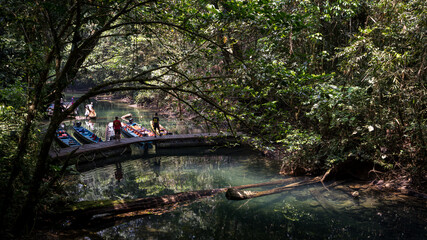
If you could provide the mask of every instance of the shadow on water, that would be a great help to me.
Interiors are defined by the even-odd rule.
[[[71,130],[71,126],[77,121],[81,122],[83,127],[88,128],[103,139],[105,139],[106,132],[105,129],[107,124],[113,121],[116,116],[120,117],[126,114],[130,113],[135,122],[147,128],[150,126],[150,121],[154,115],[153,111],[148,110],[131,106],[127,103],[117,101],[99,100],[91,99],[91,100],[79,106],[79,110],[78,114],[81,120],[69,119],[64,121],[67,130]],[[168,131],[178,134],[197,133],[206,132],[204,126],[194,125],[189,125],[189,122],[177,119],[172,119],[166,118],[160,114],[160,121],[162,125],[168,129]],[[97,115],[97,119],[84,119],[84,105],[92,102]],[[70,100],[73,96],[76,100],[81,94],[66,93],[66,100]]]
[[[241,201],[228,201],[223,194],[182,205],[158,215],[153,214],[130,218],[123,222],[114,222],[107,226],[94,226],[97,236],[108,239],[283,239],[425,239],[426,231],[425,221],[427,216],[425,202],[409,201],[390,196],[377,195],[367,192],[361,194],[360,198],[355,199],[340,185],[326,189],[320,184],[316,184],[297,188],[278,194]],[[120,199],[131,199],[190,191],[265,182],[284,178],[277,174],[277,163],[269,161],[246,149],[228,149],[210,152],[208,148],[188,148],[177,151],[177,155],[152,156],[126,160],[119,163],[124,177],[119,181],[115,178],[116,164],[112,164],[82,172],[80,176],[80,186],[69,190],[81,200]],[[265,190],[272,187],[263,187],[250,190]]]
[[[427,213],[426,202],[393,195],[377,195],[371,192],[363,192],[358,199],[353,198],[346,188],[340,186],[332,187],[326,190],[320,183],[297,188],[277,194],[240,201],[227,200],[223,194],[178,206],[162,213],[133,217],[120,222],[115,221],[78,232],[75,239],[274,239],[416,239],[427,239]],[[159,149],[157,153],[152,149],[146,151],[133,147],[131,154],[79,166],[80,174],[75,176],[78,183],[67,190],[70,196],[74,196],[78,201],[132,199],[178,193],[183,192],[273,181],[284,178],[276,173],[280,163],[267,160],[255,153],[244,148],[211,150],[210,148],[197,148]],[[115,117],[131,112],[136,121],[147,125],[153,113],[110,102],[95,102],[95,108],[99,117],[93,124],[96,133],[105,138],[105,125]],[[180,123],[162,119],[165,125],[173,129],[174,133],[187,133]],[[248,190],[268,190],[271,186]]]

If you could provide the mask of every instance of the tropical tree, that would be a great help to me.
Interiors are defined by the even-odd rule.
[[[33,224],[36,207],[46,193],[48,188],[53,186],[58,178],[52,175],[52,161],[48,155],[55,132],[59,125],[77,106],[95,95],[109,92],[147,89],[152,90],[160,89],[171,94],[179,90],[189,92],[181,86],[201,79],[187,79],[182,82],[174,82],[169,73],[176,72],[177,66],[191,58],[192,53],[210,38],[193,31],[192,24],[194,11],[203,11],[205,5],[192,5],[188,3],[149,0],[145,1],[130,0],[124,1],[91,1],[79,0],[62,2],[48,1],[10,1],[2,4],[2,9],[7,15],[4,34],[2,40],[13,39],[21,46],[24,58],[20,63],[26,67],[20,67],[22,84],[26,92],[26,99],[25,109],[22,115],[25,119],[20,130],[16,151],[9,159],[4,160],[6,164],[10,165],[1,207],[3,224],[8,217],[18,215],[15,225],[15,233],[22,233],[22,226],[26,233]],[[86,78],[88,72],[98,72],[95,68],[101,69],[104,65],[108,68],[102,70],[109,75],[104,81],[97,80],[95,85],[69,108],[64,110],[59,107],[63,91],[78,79]],[[36,148],[36,152],[28,153],[32,134],[46,105],[53,101],[55,106],[53,115]],[[204,40],[183,45],[171,44],[170,38],[189,33]],[[142,58],[138,53],[150,54],[144,43],[156,45],[155,49],[164,48],[163,54]],[[16,184],[25,174],[28,179],[28,188],[17,189]],[[130,41],[141,42],[134,45],[135,58],[129,59],[131,49],[123,46]],[[24,190],[22,201],[17,201],[17,192]],[[32,165],[27,160],[28,156],[35,157]],[[192,11],[184,11],[182,7],[186,7]],[[64,173],[66,164],[59,173]],[[192,6],[199,6],[196,10]],[[176,16],[177,11],[182,13]]]
[[[113,92],[155,91],[170,96],[180,102],[179,106],[198,113],[203,121],[220,129],[226,128],[248,132],[252,144],[264,150],[278,148],[286,150],[286,165],[322,173],[348,161],[370,162],[387,169],[402,169],[421,180],[425,172],[426,142],[425,36],[426,24],[426,2],[419,0],[400,2],[380,0],[372,1],[340,0],[336,1],[296,0],[259,1],[179,0],[170,1],[156,0],[69,0],[65,1],[43,0],[31,1],[11,0],[0,4],[0,64],[1,93],[0,117],[4,130],[0,138],[2,187],[1,219],[7,230],[14,224],[16,234],[25,226],[25,233],[31,229],[40,201],[45,198],[66,168],[66,163],[59,169],[54,168],[49,153],[55,132],[59,125],[76,107],[95,95]],[[62,111],[60,104],[63,92],[74,85],[90,86],[89,90],[68,109]],[[53,102],[55,106],[53,117],[41,132],[39,124],[47,105]]]
[[[353,130],[362,135],[363,142],[372,149],[370,157],[381,167],[403,175],[412,176],[415,181],[422,181],[426,169],[423,163],[426,156],[426,86],[426,71],[425,62],[427,50],[425,31],[427,27],[426,15],[427,5],[424,1],[415,1],[401,2],[377,1],[370,5],[368,24],[357,33],[347,47],[341,49],[337,56],[341,59],[341,76],[338,80],[343,84],[354,86],[364,95],[361,101],[349,105],[355,106],[359,113],[348,123],[354,125]],[[417,182],[421,186],[423,182]]]

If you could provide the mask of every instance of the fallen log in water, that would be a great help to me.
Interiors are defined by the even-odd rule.
[[[171,195],[167,195],[156,197],[150,197],[130,200],[108,201],[82,202],[71,207],[71,209],[62,213],[64,215],[81,219],[83,218],[87,219],[96,215],[115,215],[128,212],[152,209],[174,204],[180,202],[184,202],[211,196],[218,193],[223,192],[227,189],[224,188],[217,189],[205,190],[179,193]]]
[[[64,211],[54,214],[53,218],[60,219],[66,218],[83,225],[87,224],[95,219],[94,216],[100,221],[107,220],[111,220],[111,217],[118,218],[132,216],[132,214],[126,214],[129,213],[134,212],[138,215],[165,211],[178,204],[186,203],[194,201],[220,193],[225,192],[228,188],[216,188],[218,189],[203,190],[179,193],[175,194],[156,197],[150,197],[137,199],[123,200],[119,200],[115,201],[111,200],[106,200],[82,202],[75,204]],[[231,188],[236,190],[250,188],[273,185],[283,184],[296,180],[293,178],[288,178],[269,182],[236,186]],[[285,188],[289,188],[304,184],[302,183],[308,184],[312,182],[311,180],[294,183],[285,186]]]
[[[287,179],[282,179],[274,181],[266,182],[262,183],[252,184],[236,186],[232,187],[234,189],[239,189],[252,188],[266,186],[273,185],[277,185],[282,184],[293,181],[296,179],[294,178],[285,178]]]
[[[263,191],[244,191],[240,190],[236,187],[230,188],[227,189],[226,194],[226,198],[230,200],[242,200],[247,199],[264,196],[282,192],[288,190],[292,189],[296,187],[311,184],[320,182],[320,178],[315,178],[313,179],[308,180],[292,183],[284,186]]]

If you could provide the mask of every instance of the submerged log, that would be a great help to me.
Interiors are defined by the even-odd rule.
[[[152,214],[157,212],[168,211],[168,209],[173,208],[179,204],[188,203],[192,201],[196,201],[200,199],[213,196],[216,194],[225,192],[228,188],[216,188],[218,189],[203,190],[179,193],[175,194],[156,197],[150,197],[137,199],[123,200],[119,200],[115,201],[111,200],[91,201],[77,203],[61,212],[58,212],[51,216],[52,219],[67,219],[80,225],[88,225],[96,219],[102,221],[121,218],[130,216],[134,216],[130,213],[135,213],[134,215]],[[241,191],[240,189],[250,188],[273,185],[283,184],[295,180],[294,178],[288,178],[269,182],[236,186],[232,188],[236,191]],[[303,184],[308,184],[312,182],[311,180],[289,184],[283,187],[288,189]],[[249,196],[254,197],[253,191],[243,191]],[[264,193],[262,193],[256,196],[260,196]]]
[[[324,210],[324,211],[332,216],[336,215],[340,214],[339,213],[335,207],[329,203],[327,199],[323,196],[320,190],[310,190],[309,192],[313,197],[320,205]]]
[[[256,195],[257,192],[249,191],[245,191],[234,188],[228,188],[226,192],[226,198],[230,200],[242,200],[252,198]]]
[[[105,201],[97,201],[83,202],[75,204],[66,212],[71,215],[77,216],[81,215],[88,216],[103,214],[118,214],[126,212],[136,211],[160,207],[176,203],[199,199],[206,197],[212,196],[218,193],[225,192],[227,188],[219,188],[217,189],[201,190],[197,191],[185,192],[175,194],[156,197],[150,197],[137,199],[112,201],[109,200]],[[294,180],[291,178],[268,182],[237,186],[232,188],[237,189],[252,188],[256,187],[281,184]]]
[[[223,188],[220,188],[218,189],[204,190],[188,192],[179,193],[171,195],[167,195],[156,197],[150,197],[130,200],[108,201],[83,202],[75,205],[69,210],[63,213],[65,215],[70,216],[81,219],[82,218],[89,218],[96,215],[114,215],[128,212],[144,210],[148,209],[152,209],[174,204],[180,202],[184,202],[211,196],[218,193],[223,192],[227,189]]]
[[[252,184],[236,186],[232,187],[234,189],[239,189],[252,188],[266,186],[272,185],[276,185],[283,184],[288,182],[295,181],[295,178],[285,178],[287,179],[282,179],[274,181],[266,182],[262,183]]]
[[[233,188],[228,188],[226,192],[226,198],[230,200],[242,200],[247,199],[264,196],[279,193],[284,191],[293,189],[297,187],[306,185],[320,182],[320,178],[316,178],[308,180],[292,183],[284,186],[263,191],[242,191],[235,187]]]

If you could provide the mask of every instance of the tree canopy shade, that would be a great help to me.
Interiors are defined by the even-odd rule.
[[[10,159],[5,159],[7,166],[4,170],[10,170],[7,180],[2,205],[2,213],[6,213],[15,202],[16,194],[15,182],[21,178],[24,171],[30,170],[28,193],[24,194],[24,200],[15,225],[17,231],[23,226],[31,226],[34,218],[34,210],[42,195],[43,180],[48,176],[52,162],[48,157],[48,152],[51,146],[54,133],[61,122],[80,104],[92,96],[107,92],[143,89],[161,89],[168,91],[178,88],[162,80],[173,67],[188,58],[190,54],[182,54],[183,48],[176,54],[165,54],[157,56],[155,60],[149,59],[148,63],[162,65],[142,71],[136,60],[129,64],[124,64],[128,51],[120,52],[120,43],[113,50],[110,45],[102,46],[117,39],[125,39],[140,36],[160,34],[164,37],[170,37],[170,33],[174,29],[183,33],[191,31],[181,22],[186,19],[175,18],[166,12],[174,10],[169,2],[155,1],[77,1],[60,2],[55,1],[10,1],[2,4],[2,10],[5,14],[2,39],[6,47],[12,49],[21,59],[14,58],[15,54],[6,51],[2,52],[12,59],[10,65],[14,67],[4,79],[8,79],[4,86],[11,90],[12,85],[19,86],[19,82],[25,82],[23,91],[26,95],[25,112],[25,121],[22,125],[17,146],[17,152],[12,154]],[[107,71],[112,78],[101,82],[76,101],[72,107],[64,111],[59,108],[63,91],[78,78],[84,77],[84,70],[96,66],[101,66],[108,62]],[[31,154],[34,158],[34,168],[26,164],[29,139],[40,115],[50,101],[55,103],[54,113],[47,129],[42,138],[36,152]],[[174,50],[171,44],[163,42],[161,36],[156,36],[155,44],[167,49]],[[199,43],[195,43],[189,50],[196,48]],[[10,104],[14,103],[10,99],[4,98]],[[9,214],[2,214],[5,220]],[[13,70],[20,71],[16,75]],[[156,70],[156,74],[148,74]]]
[[[2,202],[1,209],[2,222],[7,228],[27,226],[26,231],[30,231],[39,202],[48,198],[49,192],[66,167],[54,172],[48,154],[55,131],[59,125],[77,106],[95,95],[111,92],[159,91],[176,99],[192,111],[199,113],[204,121],[218,128],[224,127],[248,133],[254,146],[263,149],[281,149],[286,152],[286,169],[302,168],[317,173],[323,173],[329,168],[351,161],[367,162],[387,170],[402,171],[411,176],[421,185],[425,174],[426,142],[426,17],[426,1],[414,0],[401,2],[381,0],[298,1],[294,0],[260,1],[206,1],[70,0],[64,1],[42,0],[37,1],[11,0],[0,4],[0,61],[1,97],[0,116],[2,124],[1,149]],[[66,112],[56,107],[45,132],[38,131],[38,124],[48,104],[53,102],[58,107],[64,91],[74,84],[90,89]]]

